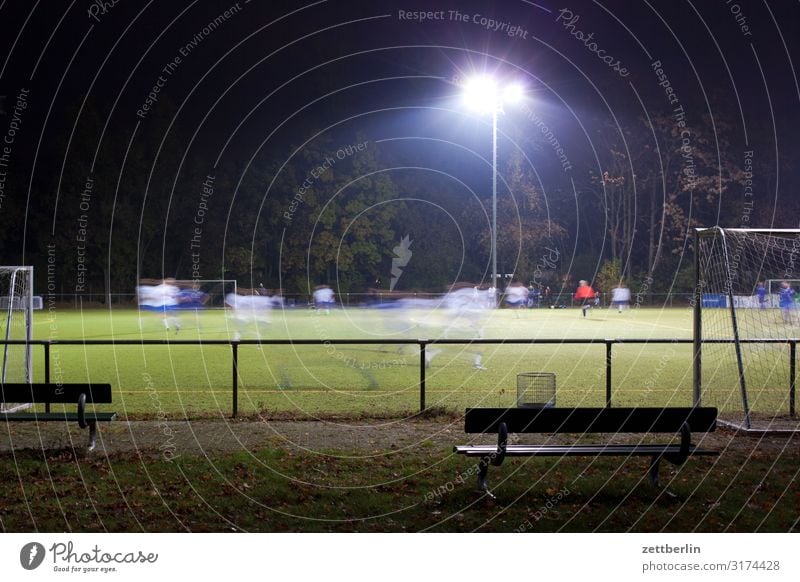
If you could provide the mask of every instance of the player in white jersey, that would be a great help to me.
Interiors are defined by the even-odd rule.
[[[387,318],[385,324],[390,327],[393,335],[398,333],[420,335],[434,339],[438,337],[445,339],[480,339],[484,337],[484,325],[491,311],[489,307],[493,303],[492,290],[480,290],[475,287],[461,287],[448,293],[444,297],[433,299],[408,298],[398,301],[394,309],[381,310]],[[471,345],[464,350],[471,355],[474,369],[486,370],[482,363],[482,346]],[[443,347],[427,346],[425,354],[426,367],[430,367],[434,358],[443,351]]]
[[[516,310],[516,317],[519,317],[519,310],[527,306],[529,291],[521,282],[513,282],[505,289],[505,300],[509,308]]]
[[[333,290],[328,285],[321,285],[316,287],[313,296],[315,308],[319,311],[324,311],[325,315],[330,315],[330,309],[335,305],[334,294]]]
[[[631,298],[631,293],[630,289],[626,287],[624,283],[621,283],[612,290],[612,307],[616,306],[618,310],[618,313],[622,313],[623,309],[628,309]]]
[[[140,285],[137,290],[140,309],[153,312],[159,314],[162,319],[165,329],[170,330],[172,326],[177,334],[180,329],[180,321],[175,311],[178,305],[178,297],[180,290],[175,284],[175,279],[165,279],[159,284],[154,286],[150,285]]]
[[[225,299],[226,305],[231,309],[230,316],[234,326],[233,340],[237,341],[241,339],[242,335],[250,326],[254,326],[257,338],[261,338],[259,324],[271,325],[271,311],[275,301],[272,297],[256,295],[238,295],[230,292]]]

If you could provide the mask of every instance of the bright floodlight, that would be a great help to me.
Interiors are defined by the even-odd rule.
[[[523,99],[524,93],[523,87],[519,84],[514,84],[507,86],[504,90],[503,97],[503,101],[509,103],[518,103]]]
[[[503,103],[516,103],[522,100],[524,96],[524,90],[521,84],[516,83],[508,85],[501,90],[494,79],[486,75],[475,77],[469,80],[464,87],[464,99],[469,107],[483,113],[496,112],[501,109]]]
[[[497,83],[491,77],[485,76],[471,78],[466,84],[464,90],[464,97],[467,104],[470,108],[480,111],[486,112],[490,112],[494,110],[498,107]]]

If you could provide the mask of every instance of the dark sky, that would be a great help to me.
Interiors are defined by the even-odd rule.
[[[72,120],[60,119],[59,110],[91,95],[119,127],[147,121],[136,116],[161,75],[160,101],[171,100],[182,108],[175,122],[204,134],[204,146],[216,152],[228,141],[247,152],[283,122],[288,130],[272,142],[279,149],[301,128],[320,127],[385,107],[458,107],[444,98],[457,92],[457,88],[435,78],[453,80],[474,71],[488,70],[523,80],[543,113],[557,121],[589,117],[610,118],[623,111],[657,111],[668,104],[651,65],[659,60],[681,103],[695,114],[723,101],[739,110],[742,133],[765,126],[786,130],[786,147],[790,147],[790,118],[799,98],[795,65],[800,10],[794,2],[572,2],[565,5],[527,0],[496,2],[257,2],[199,1],[187,3],[119,1],[115,3],[69,2],[0,1],[0,86],[7,112],[20,88],[31,88],[32,115],[25,120],[25,139],[70,127]],[[592,34],[589,44],[627,70],[622,76],[579,38]],[[168,75],[162,71],[177,58],[181,61]],[[415,12],[423,10],[432,18],[420,21]],[[355,122],[367,129],[371,120],[367,117]]]
[[[474,72],[490,72],[502,79],[521,81],[528,92],[526,109],[508,107],[499,124],[501,150],[512,147],[506,140],[512,129],[534,135],[542,123],[553,129],[577,173],[591,167],[599,155],[591,128],[627,117],[657,115],[682,107],[690,119],[722,118],[735,125],[734,158],[749,150],[777,174],[768,183],[773,198],[796,195],[781,188],[797,183],[798,81],[800,6],[795,2],[735,1],[589,1],[415,2],[325,0],[317,2],[198,0],[194,2],[117,2],[0,0],[0,93],[3,97],[0,135],[15,132],[5,169],[32,185],[62,172],[68,150],[101,148],[106,141],[127,140],[154,151],[159,143],[137,144],[157,117],[168,115],[167,131],[179,135],[188,158],[211,173],[220,162],[246,163],[251,159],[279,161],[318,132],[362,134],[403,156],[422,149],[432,167],[451,165],[462,145],[488,157],[488,122],[462,108],[458,83]],[[528,152],[540,164],[544,191],[565,187],[570,177],[558,169],[554,154],[541,144]],[[74,138],[90,104],[104,129],[91,144],[76,144]],[[15,220],[24,221],[30,191],[5,189],[0,213],[16,209]],[[384,141],[402,137],[442,140],[450,145],[429,150],[408,141]],[[489,180],[482,167],[463,167],[467,180]],[[64,144],[60,156],[47,145]]]

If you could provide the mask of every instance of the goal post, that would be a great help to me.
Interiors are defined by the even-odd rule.
[[[795,354],[800,326],[800,229],[730,229],[714,227],[695,229],[695,286],[693,294],[693,325],[694,349],[693,388],[694,402],[717,406],[723,419],[727,417],[745,428],[752,428],[756,419],[761,426],[766,421],[769,425],[784,417],[794,417]]]
[[[32,383],[32,349],[31,345],[33,321],[32,314],[34,305],[33,290],[33,266],[0,266],[0,336],[4,341],[0,355],[0,379],[1,383]],[[25,404],[17,405],[0,405],[0,411],[7,412],[29,406]],[[26,343],[8,343],[14,341]]]

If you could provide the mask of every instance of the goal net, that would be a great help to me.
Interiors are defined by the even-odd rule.
[[[14,341],[30,341],[32,337],[33,279],[33,267],[0,267],[0,337],[4,342],[0,347],[0,382],[5,383],[28,383],[32,381],[32,361],[30,344],[18,343],[8,343]],[[8,404],[0,405],[0,411],[7,412],[29,406],[25,404]]]
[[[796,278],[800,273],[800,230],[771,230],[714,228],[696,229],[696,282],[694,298],[694,379],[695,401],[719,407],[721,420],[745,429],[795,430],[799,427],[795,417],[794,386],[796,338],[800,337],[800,283]]]

